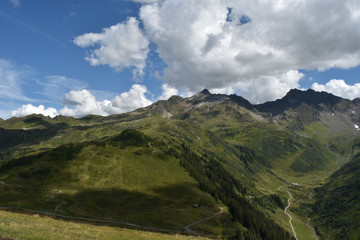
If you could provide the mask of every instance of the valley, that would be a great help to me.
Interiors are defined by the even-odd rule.
[[[53,118],[36,115],[19,118],[13,118],[0,122],[0,200],[1,214],[31,213],[30,215],[47,215],[74,223],[114,226],[147,231],[191,235],[198,237],[237,239],[346,239],[345,229],[351,229],[350,234],[356,235],[357,226],[346,226],[346,220],[357,218],[350,213],[352,208],[346,205],[340,228],[330,213],[343,214],[334,201],[329,194],[342,198],[336,191],[350,193],[350,201],[356,201],[356,184],[345,173],[358,165],[359,135],[360,106],[357,101],[346,100],[324,92],[292,90],[282,99],[260,105],[252,105],[247,100],[235,95],[211,94],[207,89],[189,98],[175,96],[129,113],[107,117],[89,116],[79,119],[61,116]],[[9,237],[22,236],[12,231]],[[335,208],[329,212],[323,210]]]

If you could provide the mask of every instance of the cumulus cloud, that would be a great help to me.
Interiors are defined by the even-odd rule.
[[[311,88],[316,91],[325,91],[341,97],[343,98],[350,99],[359,98],[360,96],[360,83],[357,83],[353,85],[348,85],[344,80],[340,79],[333,79],[328,82],[328,83],[324,84],[314,83]]]
[[[67,93],[63,102],[64,105],[67,105],[71,107],[66,106],[59,111],[60,115],[78,117],[80,117],[91,114],[104,116],[108,115],[106,110],[111,106],[111,102],[108,100],[100,101],[96,101],[96,98],[87,90],[81,90],[79,91],[71,91]]]
[[[257,102],[285,95],[283,91],[299,85],[300,76],[294,77],[286,77],[288,73],[301,69],[313,69],[324,70],[335,67],[346,69],[360,64],[360,32],[357,28],[360,24],[360,1],[345,0],[340,3],[336,0],[293,0],[289,1],[267,0],[257,1],[235,0],[166,0],[155,4],[146,4],[141,7],[140,16],[149,39],[157,45],[158,53],[167,66],[164,72],[164,80],[170,85],[178,89],[190,89],[194,91],[199,91],[205,87],[211,89],[223,89],[235,86],[243,86],[242,92],[248,92],[253,101]]]
[[[285,73],[276,74],[269,76],[262,76],[254,81],[248,82],[244,84],[239,83],[237,87],[241,95],[251,102],[254,103],[261,103],[281,98],[290,90],[294,88],[300,88],[299,82],[304,76],[304,74],[296,70],[291,70]]]
[[[174,95],[178,95],[178,90],[176,88],[172,87],[165,83],[161,86],[162,92],[161,97],[160,95],[159,100],[166,100],[170,98],[170,97]]]
[[[130,91],[122,93],[121,95],[115,97],[112,101],[112,108],[109,113],[117,113],[126,112],[152,104],[152,102],[146,98],[145,93],[147,92],[147,88],[144,85],[134,84],[130,90]]]
[[[108,65],[118,71],[120,71],[125,68],[134,67],[133,73],[135,78],[143,76],[143,69],[145,68],[147,55],[149,51],[149,42],[139,27],[139,21],[133,17],[128,19],[128,21],[124,23],[119,23],[108,28],[104,28],[101,33],[88,33],[75,37],[74,43],[80,47],[85,48],[91,48],[85,58],[93,66],[104,64]]]
[[[96,115],[107,116],[111,114],[117,114],[131,111],[152,104],[152,102],[146,98],[147,88],[142,85],[134,84],[128,92],[125,92],[115,97],[111,100],[106,100],[100,101],[89,91],[85,89],[81,90],[75,90],[68,92],[62,102],[65,107],[64,107],[58,111],[51,107],[46,109],[43,105],[36,107],[30,104],[24,105],[20,108],[18,110],[12,111],[11,116],[25,116],[34,113],[52,117],[59,115],[78,117],[82,117],[91,114]]]
[[[48,107],[50,108],[46,108],[42,105],[37,106],[39,107],[34,106],[31,104],[26,104],[28,105],[24,105],[16,110],[12,111],[11,113],[11,117],[18,116],[16,117],[20,117],[33,114],[41,114],[45,116],[54,117],[57,115],[57,110],[54,108]]]
[[[91,114],[105,116],[112,114],[117,114],[131,111],[151,104],[152,102],[146,98],[145,94],[147,90],[145,86],[134,84],[130,90],[119,95],[110,100],[97,101],[94,95],[93,95],[87,90],[75,91],[71,91],[67,93],[65,98],[63,104],[68,106],[63,108],[59,111],[60,115],[69,116],[80,117]]]

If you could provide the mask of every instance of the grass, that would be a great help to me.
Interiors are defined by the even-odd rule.
[[[219,211],[219,204],[208,194],[200,190],[197,183],[179,164],[179,160],[166,154],[166,147],[160,142],[148,140],[145,136],[136,130],[133,134],[124,138],[125,133],[113,138],[98,141],[65,145],[59,148],[46,152],[13,160],[0,169],[0,179],[6,183],[18,184],[29,187],[24,188],[13,185],[0,185],[1,206],[16,206],[20,200],[22,208],[48,211],[73,216],[78,216],[129,222],[155,228],[180,229],[187,225],[212,215]],[[193,226],[196,231],[202,231],[217,236],[229,231],[233,231],[231,221],[225,220],[230,218],[229,214],[224,214],[211,222],[201,225]],[[194,203],[200,203],[202,208],[196,209],[192,208]],[[229,225],[223,226],[222,221],[227,221]],[[60,203],[61,207],[57,208]]]
[[[29,240],[38,240],[45,239],[43,240],[82,239],[100,239],[105,240],[109,239],[130,240],[134,239],[143,240],[158,240],[177,239],[182,240],[205,239],[197,237],[178,235],[172,235],[127,229],[116,227],[112,227],[76,222],[60,220],[51,218],[44,216],[23,214],[3,211],[0,211],[0,236],[16,239]]]
[[[305,225],[308,221],[306,217],[310,214],[310,206],[311,202],[308,198],[308,194],[315,188],[325,183],[327,178],[338,168],[337,163],[339,155],[348,154],[349,150],[346,144],[341,145],[337,143],[343,143],[343,139],[350,139],[352,133],[342,132],[331,133],[330,129],[326,127],[320,122],[311,122],[306,124],[304,131],[297,134],[292,133],[276,124],[272,124],[266,118],[262,121],[249,121],[248,110],[231,109],[233,112],[226,112],[226,106],[217,105],[199,108],[188,117],[186,121],[199,124],[204,129],[210,130],[217,136],[221,136],[221,139],[216,139],[217,144],[211,147],[213,152],[221,152],[220,156],[224,158],[224,167],[241,180],[248,176],[257,188],[248,194],[256,195],[260,193],[268,195],[278,193],[284,198],[288,198],[287,192],[279,193],[276,189],[285,183],[278,179],[283,179],[290,183],[300,183],[299,189],[291,188],[294,198],[290,209],[298,239],[314,239],[313,231]],[[245,172],[246,166],[223,147],[222,138],[226,140],[226,144],[239,144],[255,151],[258,155]],[[274,212],[263,209],[282,226],[291,232],[287,216],[279,209]],[[335,145],[341,148],[333,152],[325,146],[335,138],[339,139],[333,141]],[[202,139],[197,145],[206,147],[206,138],[195,130],[196,134]],[[223,118],[213,117],[209,114],[204,118],[206,112],[215,112]],[[270,164],[270,168],[277,177],[264,171]],[[242,122],[232,116],[243,116]],[[238,110],[239,115],[234,114],[234,110]],[[252,175],[248,175],[250,168]],[[191,140],[197,139],[194,135]],[[330,119],[325,119],[327,123]]]

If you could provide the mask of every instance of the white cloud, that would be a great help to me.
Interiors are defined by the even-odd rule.
[[[101,33],[89,33],[79,36],[74,39],[74,43],[80,47],[84,48],[93,47],[85,58],[91,65],[95,66],[103,64],[106,64],[118,71],[120,71],[125,68],[134,67],[133,73],[135,78],[141,77],[143,74],[143,70],[146,65],[146,60],[149,50],[148,46],[149,42],[139,27],[139,22],[133,17],[128,19],[128,21],[124,23],[119,23],[108,28],[104,28]],[[100,46],[97,48],[94,46]]]
[[[152,102],[146,98],[145,94],[147,91],[146,87],[142,85],[134,84],[128,92],[125,92],[115,97],[111,100],[98,101],[92,93],[86,89],[67,92],[62,102],[62,104],[66,106],[58,111],[51,107],[46,109],[43,105],[36,107],[30,104],[24,105],[20,108],[14,111],[12,111],[11,116],[24,116],[32,114],[32,113],[41,114],[52,117],[59,115],[78,117],[82,117],[91,114],[96,115],[107,116],[111,114],[117,114],[131,111],[152,104]]]
[[[235,89],[234,88],[230,86],[231,87],[217,88],[213,88],[209,90],[211,93],[216,94],[227,94],[227,95],[231,94],[235,92]]]
[[[167,66],[164,72],[164,80],[170,85],[178,89],[190,89],[194,91],[199,91],[204,88],[215,89],[222,89],[237,86],[245,86],[254,102],[258,102],[285,94],[284,90],[297,85],[300,78],[283,78],[286,74],[295,69],[313,69],[324,70],[335,67],[346,69],[360,64],[360,32],[357,28],[360,24],[360,1],[345,0],[340,3],[336,0],[293,0],[289,1],[267,0],[256,1],[238,0],[166,0],[157,4],[142,5],[140,12],[140,16],[149,39],[156,44],[160,56]],[[228,8],[232,9],[230,15]]]
[[[58,112],[62,115],[68,116],[81,117],[90,114],[105,116],[112,114],[117,114],[131,111],[151,104],[152,102],[146,98],[145,94],[147,90],[145,86],[134,84],[130,90],[119,95],[113,98],[112,101],[108,100],[98,101],[96,99],[88,90],[74,91],[67,93],[65,98],[63,102],[66,105],[72,106],[72,108],[65,107]]]
[[[32,72],[31,68],[24,66],[19,66],[11,62],[6,60],[0,59],[0,99],[4,99],[7,100],[11,99],[16,100],[33,101],[33,100],[25,96],[23,92],[22,87],[23,78],[28,77]]]
[[[109,115],[108,110],[112,103],[108,100],[101,101],[97,101],[95,97],[87,90],[81,90],[79,91],[71,91],[67,93],[63,102],[64,105],[72,106],[70,108],[66,107],[62,108],[59,112],[60,115],[77,117],[81,117],[89,114],[105,116]]]
[[[166,100],[170,98],[170,97],[174,95],[178,95],[178,90],[176,88],[172,87],[165,83],[161,86],[162,92],[161,97],[160,95],[159,100]]]
[[[341,97],[343,98],[350,99],[359,98],[360,96],[360,83],[357,83],[353,85],[348,85],[344,80],[340,79],[332,79],[324,85],[325,84],[321,84],[315,83],[310,87],[316,91],[325,91]]]
[[[10,1],[14,6],[15,7],[19,7],[20,5],[20,0],[10,0]]]
[[[261,103],[281,98],[290,90],[294,88],[299,88],[299,81],[303,78],[304,74],[296,70],[291,70],[285,73],[276,74],[269,76],[263,76],[253,81],[243,84],[238,84],[237,88],[241,95],[252,103]]]
[[[187,89],[183,91],[181,91],[180,90],[179,95],[184,98],[187,98],[192,96],[196,94],[197,93],[188,89]]]
[[[156,3],[164,0],[133,0],[134,2],[145,3],[143,4],[152,3]]]
[[[147,92],[147,88],[145,86],[137,84],[134,84],[131,89],[127,92],[125,92],[120,95],[115,97],[112,101],[112,107],[110,111],[111,114],[126,112],[150,105],[152,102],[146,98],[145,93]]]
[[[151,104],[152,102],[146,98],[145,94],[147,90],[145,86],[134,84],[130,90],[119,95],[110,100],[97,101],[94,95],[91,94],[88,90],[74,91],[68,92],[62,104],[70,106],[72,107],[65,107],[59,111],[60,115],[80,117],[90,114],[105,116],[112,114],[117,114],[131,111]]]
[[[18,109],[11,112],[11,117],[17,116],[15,117],[20,117],[33,114],[41,114],[45,116],[54,117],[57,115],[57,110],[53,108],[50,107],[45,109],[46,108],[42,105],[37,106],[39,107],[34,106],[31,104],[26,104],[28,105],[24,105]]]

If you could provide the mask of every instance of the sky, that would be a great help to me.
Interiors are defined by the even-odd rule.
[[[0,0],[0,117],[4,119],[37,113],[52,117],[59,115],[81,117],[90,114],[106,116],[131,111],[160,100],[165,100],[173,95],[190,96],[206,88],[212,93],[237,94],[256,104],[281,98],[292,88],[326,91],[351,100],[360,96],[360,1],[354,0],[177,0]]]

